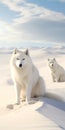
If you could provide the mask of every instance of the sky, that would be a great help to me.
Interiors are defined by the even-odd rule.
[[[44,46],[61,45],[65,45],[65,0],[0,0],[0,47],[13,47],[18,46],[16,47],[24,46],[22,47],[33,46],[39,46],[37,47]]]

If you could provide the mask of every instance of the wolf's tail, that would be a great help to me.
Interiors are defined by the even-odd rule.
[[[53,99],[59,101],[65,102],[65,99],[58,95],[51,92],[46,92],[45,97]]]

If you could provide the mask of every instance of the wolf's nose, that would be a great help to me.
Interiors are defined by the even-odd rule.
[[[52,65],[53,67],[53,64]]]
[[[22,64],[19,64],[19,67],[22,67]]]

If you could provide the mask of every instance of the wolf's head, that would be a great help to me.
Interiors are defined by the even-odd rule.
[[[48,64],[51,69],[54,69],[57,63],[55,58],[51,59],[48,59]]]
[[[28,49],[24,51],[21,51],[17,49],[15,49],[12,56],[12,60],[11,61],[13,65],[19,69],[22,69],[26,67],[27,65],[28,67],[30,63],[31,65],[31,58],[30,58]]]

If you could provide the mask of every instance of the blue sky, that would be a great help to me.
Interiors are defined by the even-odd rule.
[[[21,46],[27,47],[28,46],[45,46],[60,45],[65,44],[65,0],[0,0],[0,47],[2,47]]]
[[[35,4],[39,4],[38,5],[46,8],[57,12],[61,12],[65,14],[65,3],[63,1],[57,0],[26,0],[29,2],[33,3],[34,1]]]

